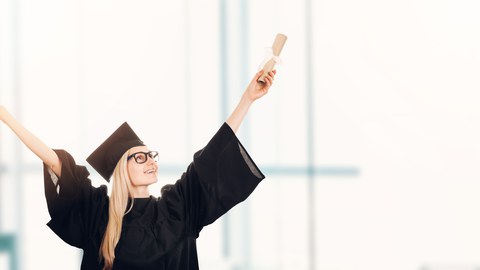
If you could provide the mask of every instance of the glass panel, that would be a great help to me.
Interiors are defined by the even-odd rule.
[[[306,178],[297,176],[268,176],[257,188],[250,198],[250,223],[251,259],[254,269],[308,269],[308,238],[310,237],[308,233],[308,207],[306,197],[307,191]]]
[[[0,226],[1,230],[0,233],[15,233],[18,228],[18,215],[19,215],[17,207],[17,192],[18,186],[15,182],[13,176],[11,172],[7,172],[0,175],[0,208],[1,206],[0,215],[1,213],[0,222],[1,222]]]
[[[4,251],[0,251],[0,269],[6,269],[6,270],[10,269],[10,261],[9,254]]]
[[[79,250],[63,242],[46,224],[50,219],[44,194],[43,173],[25,174],[21,203],[22,208],[20,213],[22,222],[20,238],[22,242],[20,259],[22,262],[24,269],[75,269],[79,267],[81,258],[81,254]]]
[[[281,57],[284,63],[277,67],[278,71],[275,81],[268,95],[258,102],[252,107],[249,130],[253,148],[264,149],[256,153],[257,159],[270,165],[299,166],[305,165],[307,154],[306,133],[307,126],[306,89],[305,85],[306,77],[305,66],[306,62],[305,45],[306,38],[305,27],[305,7],[303,1],[249,1],[248,29],[249,39],[249,65],[251,73],[257,70],[265,56],[265,47],[271,47],[277,32],[286,34],[288,39],[282,52]]]

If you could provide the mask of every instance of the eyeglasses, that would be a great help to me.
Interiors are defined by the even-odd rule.
[[[135,161],[137,164],[141,164],[145,163],[148,159],[148,157],[149,157],[156,162],[158,161],[158,152],[156,151],[151,151],[147,152],[137,152],[132,154],[127,157],[127,160],[129,160],[133,157]]]

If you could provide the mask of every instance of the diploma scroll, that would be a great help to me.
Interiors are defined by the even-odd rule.
[[[265,77],[268,76],[268,72],[272,71],[274,67],[278,60],[277,60],[282,50],[287,39],[287,36],[279,33],[278,32],[272,46],[273,57],[269,60],[267,61],[263,67],[264,72],[257,81],[264,82],[265,82]]]

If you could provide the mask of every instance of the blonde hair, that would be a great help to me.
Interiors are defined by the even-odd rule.
[[[133,207],[133,200],[128,210],[126,210],[130,193],[132,188],[130,179],[127,168],[127,159],[129,152],[128,150],[119,160],[113,172],[112,190],[110,198],[109,206],[108,221],[105,233],[99,250],[100,260],[103,256],[104,264],[103,270],[108,270],[112,269],[115,256],[115,248],[119,241],[121,235],[123,218]]]

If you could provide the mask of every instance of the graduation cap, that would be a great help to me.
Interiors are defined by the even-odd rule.
[[[131,148],[137,146],[146,146],[139,138],[128,124],[129,123],[125,122],[114,132],[85,160],[90,164],[108,183],[118,162],[124,153]]]

